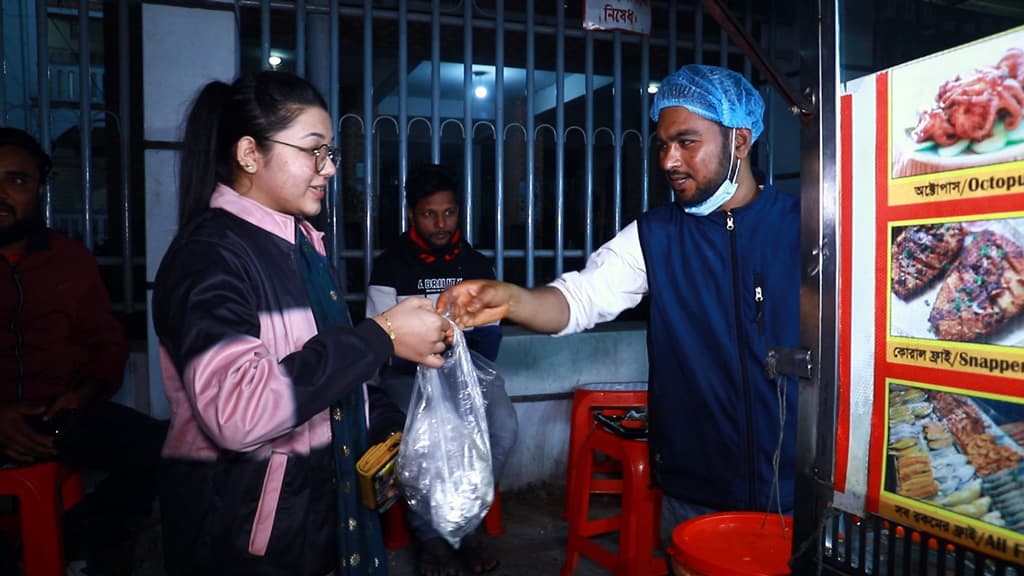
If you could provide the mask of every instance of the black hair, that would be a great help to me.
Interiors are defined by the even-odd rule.
[[[406,202],[409,209],[414,210],[417,203],[422,199],[442,191],[451,191],[458,202],[458,189],[456,180],[441,164],[427,164],[419,167],[409,174],[406,184]]]
[[[7,146],[13,146],[22,149],[33,157],[37,166],[40,185],[46,181],[52,168],[52,164],[50,156],[45,152],[37,139],[25,131],[11,127],[0,127],[0,147]]]
[[[231,85],[218,81],[209,82],[195,98],[186,120],[184,134],[184,148],[180,165],[179,184],[180,200],[179,225],[183,227],[194,221],[207,210],[212,193],[218,183],[231,184],[236,165],[234,151],[236,143],[245,136],[252,137],[260,149],[277,133],[287,128],[306,109],[313,107],[327,110],[326,102],[315,87],[306,80],[291,73],[279,71],[264,71],[240,77]]]

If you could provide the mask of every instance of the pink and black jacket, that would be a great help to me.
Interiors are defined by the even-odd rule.
[[[389,337],[371,320],[319,334],[298,269],[297,233],[303,233],[322,254],[322,235],[304,221],[273,211],[222,185],[214,192],[209,211],[175,238],[158,271],[153,299],[153,318],[160,345],[164,386],[171,408],[171,423],[163,453],[161,508],[167,569],[171,574],[328,574],[337,567],[334,459],[331,452],[330,417],[370,417],[377,395],[370,389],[364,414],[348,415],[327,407],[371,378],[393,352]]]

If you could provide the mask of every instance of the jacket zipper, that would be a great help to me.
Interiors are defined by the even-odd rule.
[[[738,359],[742,380],[746,427],[746,449],[748,472],[748,506],[756,507],[757,483],[754,450],[754,437],[750,381],[749,380],[747,365],[744,359],[744,353],[747,348],[746,343],[742,313],[741,287],[738,250],[738,242],[735,231],[735,223],[733,214],[730,209],[726,214],[726,228],[729,232],[732,266],[734,305],[734,311],[736,326]]]
[[[754,297],[756,314],[755,318],[758,326],[759,332],[762,336],[764,333],[764,301],[762,283],[762,273],[754,273]]]

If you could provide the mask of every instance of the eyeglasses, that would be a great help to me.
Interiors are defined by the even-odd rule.
[[[312,148],[306,148],[293,144],[269,138],[267,138],[268,141],[283,145],[309,153],[313,155],[315,163],[315,169],[318,174],[323,172],[329,159],[335,166],[340,156],[339,149],[335,147],[325,144]]]

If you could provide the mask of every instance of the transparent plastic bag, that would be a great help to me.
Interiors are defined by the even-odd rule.
[[[437,370],[419,365],[397,464],[398,479],[410,508],[422,517],[430,519],[433,527],[454,547],[458,547],[463,537],[474,531],[487,513],[493,500],[493,480],[489,439],[484,403],[475,365],[461,330],[455,327],[452,348],[446,353],[444,365]]]
[[[487,392],[490,387],[496,385],[504,387],[504,378],[498,373],[494,363],[476,351],[470,350],[471,359],[475,370],[481,392],[484,398],[483,406],[486,410],[486,402]]]

